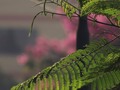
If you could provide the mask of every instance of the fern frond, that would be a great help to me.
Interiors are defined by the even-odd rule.
[[[120,85],[120,70],[115,70],[117,71],[112,71],[104,73],[101,75],[100,75],[91,82],[91,90],[113,90],[113,88],[114,88],[118,85]]]
[[[116,18],[119,22],[120,20],[120,10],[112,8],[107,8],[109,9],[101,10],[100,12],[96,10],[97,13],[105,15],[111,17]]]
[[[91,64],[89,68],[89,71],[82,77],[81,77],[83,85],[91,85],[91,90],[113,90],[113,88],[114,88],[119,85],[120,85],[120,67],[115,67],[119,65],[120,65],[120,53],[118,52],[114,53],[110,53],[105,59],[103,63],[102,61],[95,65],[95,66]]]
[[[112,17],[117,18],[115,19],[120,20],[120,5],[119,7],[120,3],[120,0],[114,0],[116,1],[111,0],[113,1],[105,0],[93,0],[91,1],[86,3],[82,8],[81,12],[81,16],[87,15],[91,13],[100,14],[106,15]]]
[[[68,18],[71,18],[74,13],[79,9],[77,8],[73,5],[69,3],[69,2],[65,0],[61,0],[61,6],[66,14]]]
[[[79,88],[80,88],[85,85],[90,83],[96,79],[97,81],[96,77],[97,77],[101,74],[106,73],[103,71],[107,70],[112,63],[113,62],[118,61],[118,58],[120,58],[120,54],[119,54],[115,52],[112,52],[118,50],[115,48],[111,48],[111,46],[109,46],[109,42],[103,39],[100,40],[98,44],[98,41],[93,43],[88,46],[87,47],[87,48],[83,50],[79,50],[76,52],[62,59],[58,62],[53,65],[54,66],[49,67],[42,71],[38,74],[30,79],[12,88],[11,90],[34,90],[36,89],[34,88],[39,88],[35,90],[67,90],[73,89],[71,90],[76,90]],[[115,56],[114,58],[108,58],[110,59],[109,61],[107,57],[112,53],[116,55]],[[86,84],[86,80],[89,79],[90,81],[89,80]],[[103,52],[105,53],[102,53]],[[110,64],[107,64],[108,63]]]

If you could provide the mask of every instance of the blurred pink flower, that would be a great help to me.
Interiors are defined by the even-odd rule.
[[[41,36],[37,38],[36,41],[36,45],[40,46],[45,47],[49,46],[49,42],[48,44],[49,41],[46,37],[42,36]]]
[[[30,57],[26,54],[24,53],[22,54],[17,57],[17,61],[20,65],[24,65],[28,62],[29,58]]]
[[[32,50],[33,46],[31,45],[27,45],[25,49],[26,54],[27,53],[30,53]]]
[[[38,46],[34,46],[32,50],[32,56],[35,58],[39,58],[43,56],[44,55],[45,55],[46,50],[45,52],[44,48]]]
[[[61,40],[55,39],[51,39],[49,45],[50,45],[50,49],[55,52],[58,53],[59,53],[63,52],[63,48],[61,48],[61,43],[62,45]]]
[[[32,49],[32,53],[33,57],[39,58],[47,54],[49,49],[49,40],[44,37],[38,37],[36,40],[36,42]]]
[[[73,53],[76,49],[76,34],[75,33],[72,33],[68,34],[68,35],[65,39],[61,41],[61,48],[65,51],[63,52],[67,52],[65,53],[68,54]],[[73,52],[72,53],[72,51],[73,51]]]
[[[68,19],[67,17],[63,17],[65,18],[61,19],[64,29],[65,31],[66,29],[66,33],[72,32],[76,32],[78,25],[78,19],[74,17],[75,18]]]
[[[71,54],[77,50],[74,48],[69,48],[66,53],[67,55]]]
[[[69,54],[75,51],[76,43],[76,34],[74,33],[69,33],[66,37],[66,38],[61,40],[55,39],[51,39],[49,45],[50,45],[50,49],[55,52],[58,53],[63,53]],[[68,53],[68,52],[69,52],[70,53]]]

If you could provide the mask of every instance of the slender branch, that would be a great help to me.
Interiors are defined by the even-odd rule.
[[[109,34],[110,34],[114,36],[114,37],[118,37],[119,40],[120,38],[120,37],[117,36],[119,35],[117,35],[110,30],[109,31],[105,31],[102,33]]]
[[[42,11],[40,12],[38,12],[34,17],[32,21],[30,31],[28,35],[30,38],[33,28],[34,22],[38,15],[44,12]]]
[[[66,14],[58,13],[47,11],[41,11],[37,13],[34,17],[31,24],[31,28],[28,36],[31,36],[32,31],[35,20],[36,19],[38,15],[45,13],[46,14],[51,14],[53,17],[54,13],[56,15],[66,16]],[[78,14],[71,16],[73,17],[79,17],[76,15]]]
[[[43,12],[46,17],[46,4],[47,0],[45,0],[44,3],[43,8]]]
[[[115,27],[120,28],[120,26],[114,25],[116,24],[112,24],[101,22],[99,21],[94,19],[94,20],[93,19],[91,16],[88,17],[92,18],[92,19],[87,18],[89,21],[94,21],[95,22],[98,23],[110,26],[114,26]]]
[[[108,31],[104,31],[100,33],[99,33],[97,37],[94,38],[96,38],[100,37],[102,35],[107,34],[111,35],[115,37],[116,37],[120,34],[117,35],[111,31],[110,30]],[[120,37],[117,38],[120,39]]]
[[[114,24],[110,19],[110,18],[106,16],[109,21],[113,26]]]

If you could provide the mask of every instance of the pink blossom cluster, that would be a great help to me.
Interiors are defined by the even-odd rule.
[[[25,65],[29,60],[30,59],[32,58],[34,60],[40,60],[40,58],[44,57],[50,53],[53,52],[59,54],[64,53],[66,55],[71,53],[75,51],[75,40],[76,36],[72,34],[69,34],[68,37],[62,40],[56,39],[49,39],[42,36],[41,38],[41,36],[36,39],[36,42],[34,46],[32,46],[26,47],[25,52],[19,56],[18,56],[17,60],[19,64]]]

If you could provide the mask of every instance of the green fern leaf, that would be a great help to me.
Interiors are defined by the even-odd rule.
[[[87,15],[93,13],[98,14],[102,14],[107,16],[117,18],[115,19],[120,20],[120,5],[119,7],[120,3],[120,0],[111,1],[107,0],[92,0],[88,2],[82,7],[81,14],[81,16]]]
[[[112,71],[104,73],[96,78],[92,83],[91,81],[91,90],[111,90],[116,86],[120,84],[120,80],[118,79],[120,76],[120,70],[115,70],[117,71]]]
[[[82,50],[78,50],[78,51],[62,59],[58,62],[56,63],[52,66],[45,69],[35,76],[28,80],[12,88],[11,90],[35,90],[35,88],[38,88],[38,90],[70,90],[68,89],[76,90],[79,88],[80,88],[85,85],[89,84],[93,82],[94,84],[93,85],[94,89],[93,90],[98,87],[101,87],[101,86],[105,88],[104,90],[108,89],[109,87],[110,89],[112,88],[119,84],[120,80],[118,80],[115,78],[118,78],[120,72],[114,72],[118,74],[116,75],[117,77],[111,77],[115,74],[114,73],[111,74],[107,73],[108,76],[111,76],[109,77],[107,77],[103,74],[110,71],[108,70],[114,70],[117,68],[115,67],[111,69],[110,68],[110,67],[113,63],[116,67],[120,62],[119,63],[120,54],[117,52],[120,52],[120,51],[114,52],[118,49],[112,47],[106,40],[102,39],[99,41],[95,41],[97,42],[92,43],[85,48],[87,49]],[[104,83],[107,81],[108,83],[108,79],[115,79],[114,82],[114,85],[112,82],[104,85],[100,82],[106,81]],[[105,80],[100,79],[101,75],[103,75]],[[94,82],[97,82],[97,84],[95,83]],[[102,90],[101,88],[99,89]]]
[[[77,11],[77,7],[76,9],[73,5],[68,2],[64,0],[61,0],[61,6],[66,14],[68,18],[71,18],[73,14]]]

